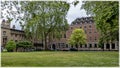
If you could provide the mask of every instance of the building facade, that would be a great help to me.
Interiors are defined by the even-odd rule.
[[[25,39],[25,35],[24,31],[20,30],[16,30],[14,25],[13,28],[10,28],[10,23],[7,21],[3,20],[1,24],[1,46],[4,48],[6,44],[9,40],[14,40],[15,42],[20,41],[26,40]]]
[[[80,50],[104,50],[102,49],[106,50],[119,50],[119,46],[118,41],[114,41],[113,43],[106,42],[108,43],[104,43],[104,47],[101,49],[98,45],[98,41],[100,36],[100,34],[96,28],[95,24],[92,18],[93,17],[85,17],[81,18],[78,18],[71,23],[71,25],[69,25],[69,29],[66,32],[62,33],[62,35],[61,39],[57,39],[55,38],[51,40],[47,40],[47,42],[49,50],[70,50],[72,48]],[[13,28],[10,28],[10,23],[4,20],[3,19],[1,26],[1,35],[2,35],[1,37],[2,47],[6,47],[5,46],[8,40],[14,40],[15,42],[19,41],[23,40],[22,41],[26,39],[25,36],[25,35],[24,31],[20,30],[16,30],[14,25]],[[68,40],[70,37],[73,30],[77,28],[79,28],[83,29],[86,35],[87,39],[86,38],[87,43],[84,45],[74,45],[76,46],[70,45],[68,44]],[[43,44],[42,45],[41,41],[35,40],[34,43],[34,48],[40,50],[44,49]]]
[[[80,50],[119,50],[119,46],[118,41],[114,41],[113,43],[107,42],[108,43],[104,43],[104,47],[102,48],[101,49],[98,45],[98,41],[100,36],[100,34],[96,28],[95,24],[92,17],[85,17],[81,18],[78,18],[72,22],[70,26],[69,25],[69,29],[65,32],[67,33],[63,33],[62,38],[59,40],[54,39],[52,43],[51,41],[49,48],[52,50],[71,50],[69,49],[74,48]],[[80,46],[77,45],[73,46],[68,44],[68,39],[69,39],[71,34],[74,29],[77,29],[75,28],[79,28],[83,29],[87,37],[87,41],[86,39],[87,43],[84,45],[78,45]]]

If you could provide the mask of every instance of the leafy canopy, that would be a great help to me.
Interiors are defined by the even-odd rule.
[[[66,15],[69,8],[69,4],[63,1],[38,1],[30,2],[26,1],[28,2],[21,3],[22,7],[22,10],[25,11],[25,21],[26,19],[25,28],[26,36],[30,38],[31,36],[31,40],[34,41],[34,39],[36,39],[40,41],[42,40],[42,42],[45,46],[46,49],[47,46],[47,36],[49,39],[49,36],[53,36],[54,34],[55,38],[60,38],[60,36],[62,33],[63,32],[67,30],[68,26],[67,20],[66,19]]]
[[[79,44],[77,45],[84,44],[86,43],[86,37],[85,33],[83,29],[77,29],[73,30],[73,31],[68,41],[69,44],[74,45]]]
[[[111,41],[111,42],[116,40],[118,41],[119,23],[118,25],[119,21],[118,23],[119,18],[118,20],[119,16],[119,2],[117,1],[84,1],[82,6],[83,7],[81,8],[86,10],[88,15],[90,15],[94,17],[95,25],[96,23],[97,28],[99,31],[101,35],[100,40],[99,38],[100,43],[107,42]]]

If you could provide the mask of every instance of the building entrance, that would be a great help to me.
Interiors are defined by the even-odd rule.
[[[106,49],[110,49],[110,46],[107,42],[106,47]]]
[[[56,48],[55,44],[52,45],[53,50],[57,49]]]

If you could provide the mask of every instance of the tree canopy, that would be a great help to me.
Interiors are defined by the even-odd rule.
[[[95,23],[97,27],[97,28],[99,31],[101,35],[100,40],[99,38],[100,42],[100,43],[109,42],[116,41],[114,40],[118,41],[118,39],[119,35],[118,37],[119,32],[118,34],[119,30],[119,21],[118,23],[119,17],[119,2],[117,1],[84,1],[82,6],[81,8],[86,10],[87,14],[93,16],[94,18]]]
[[[75,44],[79,45],[87,43],[86,42],[86,37],[85,33],[83,29],[77,29],[73,30],[73,31],[68,41],[68,43],[72,45],[77,45]]]
[[[25,26],[26,36],[30,37],[29,36],[29,34],[32,38],[32,41],[37,38],[37,39],[42,40],[43,44],[45,45],[44,48],[47,49],[48,49],[47,46],[47,39],[50,38],[54,35],[56,38],[60,38],[60,36],[62,33],[62,31],[66,31],[68,27],[68,24],[66,19],[66,15],[69,8],[69,4],[65,3],[67,2],[59,1],[46,1],[48,2],[42,1],[37,1],[33,2],[27,2],[21,3],[22,5],[22,10],[25,11],[26,15],[25,14],[26,18],[25,16],[26,21]],[[49,36],[50,34],[50,37]]]
[[[8,11],[6,12],[8,13],[6,17],[8,17],[6,18],[10,20],[8,21],[13,21],[11,20],[16,19],[16,21],[20,22],[20,23],[21,25],[24,29],[27,37],[33,42],[37,39],[38,40],[43,42],[45,46],[46,49],[47,47],[47,40],[48,38],[52,38],[53,35],[56,38],[60,38],[60,37],[62,33],[63,32],[67,30],[68,26],[67,20],[66,19],[66,15],[69,8],[69,4],[65,1],[3,1],[1,5],[2,5],[2,10],[6,10],[7,7]],[[16,11],[13,10],[13,6],[16,10]],[[4,18],[4,15],[2,15],[2,18]],[[20,21],[25,21],[23,22]]]

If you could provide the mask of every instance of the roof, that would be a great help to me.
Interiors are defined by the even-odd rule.
[[[14,31],[25,32],[23,30],[19,30],[11,28],[9,28],[1,27],[1,28],[10,30]]]
[[[11,28],[10,29],[10,30],[14,31],[25,32],[23,30],[19,30]]]
[[[93,22],[93,17],[81,17],[83,18],[78,18],[74,20],[71,24],[71,25],[75,24],[86,23],[93,23],[94,21]]]

